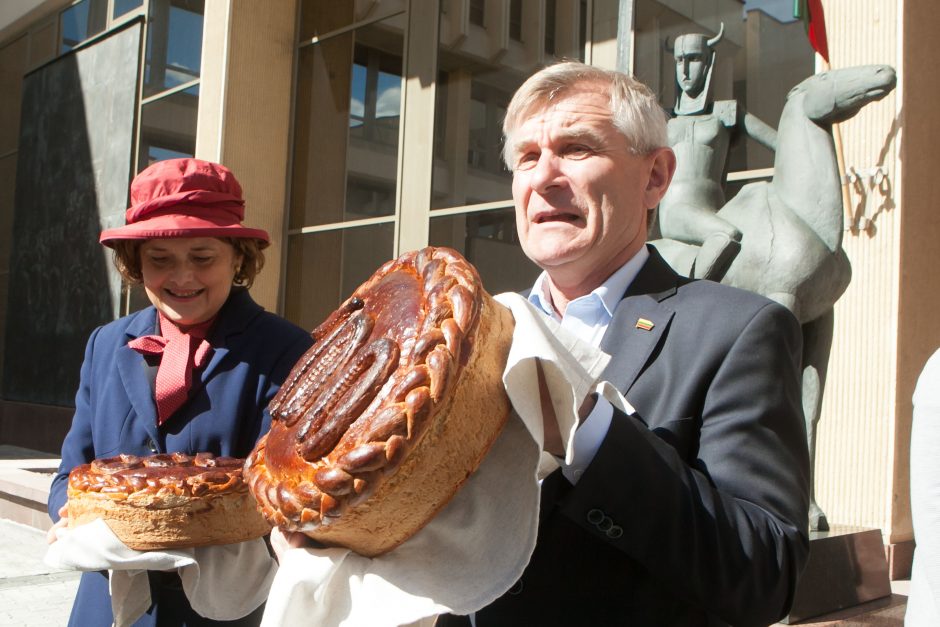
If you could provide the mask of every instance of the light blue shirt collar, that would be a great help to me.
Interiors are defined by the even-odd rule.
[[[549,290],[547,273],[543,271],[536,280],[527,300],[542,312],[560,321],[565,325],[565,319],[573,316],[581,320],[580,327],[588,327],[597,331],[598,325],[605,331],[620,300],[649,257],[648,249],[644,246],[629,260],[608,278],[605,282],[588,294],[573,300],[569,303],[564,316],[559,317],[554,309]],[[571,329],[576,331],[582,340],[591,341],[597,346],[601,337],[594,338],[596,332],[589,332],[585,329],[582,335],[576,327]]]
[[[645,246],[591,293],[573,300],[568,304],[564,316],[560,317],[561,326],[573,333],[581,340],[598,347],[611,321],[617,305],[649,257],[649,252]],[[590,464],[606,435],[613,418],[613,406],[601,395],[590,413],[577,429],[574,437],[572,462],[568,464],[561,460],[563,474],[572,484],[576,484]],[[547,315],[559,319],[553,307],[548,286],[548,276],[544,271],[536,281],[529,295],[530,303]]]

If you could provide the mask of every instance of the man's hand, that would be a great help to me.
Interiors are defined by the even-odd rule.
[[[537,371],[543,422],[543,431],[544,435],[543,450],[557,457],[564,457],[564,447],[557,419],[542,367],[541,362],[537,361]]]
[[[271,546],[279,563],[283,553],[291,548],[298,548],[319,546],[310,538],[301,532],[284,532],[279,527],[275,527],[272,531],[270,537]]]
[[[541,362],[537,361],[537,371],[543,422],[543,431],[544,437],[543,450],[557,457],[564,457],[565,453],[564,444],[542,367]],[[593,410],[597,400],[597,393],[587,395],[578,411],[579,425],[583,423]]]
[[[60,517],[59,521],[52,526],[47,532],[47,543],[50,545],[57,541],[56,529],[58,529],[67,527],[68,523],[68,505],[66,504],[59,508],[58,514]]]
[[[587,396],[582,403],[581,407],[579,409],[579,424],[583,424],[586,419],[592,412],[597,402],[597,393],[592,393]]]

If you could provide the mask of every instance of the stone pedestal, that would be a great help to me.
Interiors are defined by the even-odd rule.
[[[834,525],[828,532],[811,532],[809,559],[798,585],[791,611],[782,623],[793,624],[812,617],[837,611],[891,595],[890,581],[881,530]]]

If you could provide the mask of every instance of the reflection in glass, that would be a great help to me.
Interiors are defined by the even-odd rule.
[[[395,210],[402,76],[402,45],[403,19],[394,18],[332,37],[300,49],[290,216],[290,229],[345,221],[393,215]]]
[[[150,4],[144,92],[145,97],[199,78],[200,72],[204,6],[204,0],[152,0]]]
[[[398,139],[401,95],[401,56],[384,54],[380,51],[356,44],[353,61],[349,119],[350,137],[378,143],[397,148]]]
[[[114,0],[114,5],[112,18],[116,18],[129,12],[139,7],[143,4],[143,0]]]
[[[89,38],[101,32],[105,29],[107,18],[107,0],[84,0],[68,8],[60,14],[60,28],[61,36],[60,53],[67,52]]]
[[[324,321],[331,312],[393,255],[394,223],[383,224],[288,236],[286,281],[285,317],[304,328],[311,330]]]
[[[150,102],[142,106],[138,164],[138,172],[154,162],[171,158],[194,156],[196,134],[197,112],[199,89],[198,85]]]
[[[325,34],[342,27],[347,26],[354,21],[355,9],[355,2],[346,1],[337,3],[336,0],[303,0],[301,7],[300,40],[308,40],[315,36]]]
[[[556,0],[545,0],[545,18],[546,22],[544,40],[544,49],[546,54],[552,55],[556,54],[556,40],[555,36],[557,25]]]
[[[509,28],[509,35],[514,41],[522,42],[522,0],[511,0],[510,3]]]
[[[336,30],[360,21],[373,21],[390,17],[406,10],[406,0],[302,0],[299,36],[301,42],[326,35]]]
[[[501,127],[506,108],[514,89],[525,79],[513,72],[484,71],[474,74],[466,66],[440,71],[437,86],[437,104],[435,108],[434,167],[432,182],[432,208],[460,206],[506,199],[511,196],[511,174],[504,166],[501,159],[502,142]],[[512,90],[502,86],[507,82],[513,85]]]
[[[442,4],[440,16],[441,44],[438,49],[438,70],[434,130],[432,190],[431,208],[458,207],[509,199],[511,193],[511,174],[501,162],[502,140],[501,126],[509,100],[517,88],[544,63],[551,63],[560,57],[584,60],[587,32],[587,2],[583,0],[560,3],[555,0],[522,1],[512,0],[507,7],[504,23],[494,17],[483,32],[473,31],[467,36],[460,32],[459,21],[449,15],[460,3]],[[491,19],[483,15],[486,2],[464,4],[470,15],[470,21]],[[508,38],[495,31],[497,27],[505,29]]]
[[[493,294],[508,291],[521,291],[529,288],[540,272],[539,268],[526,258],[518,242],[513,209],[507,209],[452,215],[432,218],[430,224],[429,244],[435,246],[447,246],[461,253],[476,267],[487,290]]]
[[[469,23],[483,27],[485,24],[485,0],[470,0],[469,5]]]
[[[791,0],[744,0],[744,12],[746,17],[747,12],[754,10],[760,10],[771,16],[776,20],[783,23],[791,22],[797,19],[794,15],[794,2]]]

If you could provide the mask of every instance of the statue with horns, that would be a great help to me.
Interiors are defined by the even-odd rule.
[[[678,159],[673,182],[660,204],[658,220],[662,238],[651,242],[679,274],[707,278],[767,296],[790,310],[802,326],[802,401],[812,473],[816,456],[816,438],[833,339],[834,305],[851,283],[851,263],[842,245],[844,218],[842,182],[831,126],[854,117],[866,105],[880,100],[897,87],[896,70],[884,64],[839,68],[810,76],[793,87],[786,97],[776,130],[743,111],[734,100],[713,102],[709,92],[715,57],[715,46],[723,35],[723,26],[716,37],[694,34],[677,37],[673,51],[676,62],[677,98],[673,117],[668,124],[669,141]],[[722,186],[726,178],[728,148],[735,135],[743,132],[775,152],[772,180],[748,183],[726,204]],[[811,531],[829,530],[827,518],[810,491],[809,523]]]
[[[669,142],[677,156],[677,168],[673,181],[659,207],[658,223],[662,236],[701,247],[691,273],[693,277],[719,280],[740,249],[741,231],[715,213],[726,203],[723,188],[728,167],[727,158],[730,145],[743,132],[771,150],[776,150],[776,130],[749,113],[735,101],[713,101],[711,91],[717,44],[724,35],[724,23],[713,38],[700,34],[685,34],[676,38],[672,51],[676,64],[676,100],[673,117],[668,122]]]

